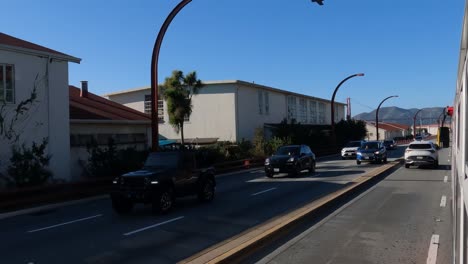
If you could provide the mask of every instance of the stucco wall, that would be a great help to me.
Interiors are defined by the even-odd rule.
[[[265,123],[280,123],[283,119],[287,117],[286,102],[286,96],[281,93],[250,87],[239,85],[238,95],[239,131],[239,135],[238,140],[244,139],[248,140],[252,140],[256,129],[259,128],[263,128]],[[269,100],[269,113],[266,113],[265,104],[265,100],[263,97],[263,107],[262,114],[260,114],[259,105],[259,91],[267,92]]]
[[[52,157],[50,162],[50,166],[55,178],[69,179],[70,175],[69,165],[70,159],[69,136],[69,128],[68,121],[69,117],[68,98],[68,62],[63,62],[53,61],[49,64],[47,58],[41,58],[34,56],[0,50],[0,63],[10,64],[14,65],[15,85],[15,103],[7,105],[6,112],[13,114],[13,109],[17,107],[18,103],[29,98],[36,83],[37,89],[37,100],[26,114],[20,118],[15,127],[15,131],[20,132],[19,145],[23,143],[30,147],[31,142],[41,142],[42,138],[48,137],[49,141],[48,152]],[[12,142],[1,138],[0,158],[2,170],[8,166]],[[47,87],[47,63],[48,65],[48,80],[49,85]]]
[[[135,91],[127,93],[105,96],[104,97],[108,99],[124,105],[126,106],[134,109],[141,112],[144,112],[144,105],[145,95],[147,94],[151,94],[151,92],[149,88],[148,89]]]
[[[217,85],[208,85],[201,89],[199,94],[193,96],[192,101],[193,109],[189,121],[184,123],[184,138],[217,138],[221,141],[235,141],[236,137],[235,120],[236,120],[235,111],[235,85],[229,84],[221,84]],[[167,106],[166,101],[164,104],[165,123],[160,124],[159,129],[160,134],[168,138],[173,139],[180,138],[180,135],[176,133],[174,129],[168,122],[169,118],[166,110]]]

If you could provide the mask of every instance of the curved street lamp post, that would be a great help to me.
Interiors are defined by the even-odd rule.
[[[151,68],[151,127],[152,151],[157,151],[159,146],[158,115],[157,101],[158,103],[158,62],[160,49],[163,39],[168,27],[174,18],[179,12],[183,8],[193,0],[182,0],[171,12],[166,19],[161,27],[155,42],[152,55]],[[313,0],[311,1],[323,6],[323,0]]]
[[[423,109],[419,109],[421,110],[418,110],[415,114],[413,118],[413,136],[416,137],[416,120],[417,114]]]
[[[393,97],[400,97],[397,95],[392,95],[394,96],[390,96],[382,100],[378,106],[378,107],[376,111],[376,140],[379,140],[379,133],[378,120],[378,116],[379,110],[381,106],[383,103],[384,102],[389,99]]]
[[[348,76],[344,79],[338,84],[333,93],[331,101],[331,123],[332,135],[333,145],[336,145],[335,123],[335,119],[334,114],[335,114],[334,107],[334,102],[336,94],[341,85],[348,80],[354,77],[360,76],[364,76],[364,73],[359,73]]]

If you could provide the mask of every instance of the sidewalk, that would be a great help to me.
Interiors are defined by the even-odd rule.
[[[414,168],[406,169],[402,167],[382,181],[316,225],[280,247],[257,263],[340,263],[347,264],[386,263],[450,263],[452,250],[451,214],[450,209],[451,203],[450,172],[447,161],[450,149],[441,149],[440,153],[441,167],[437,170],[422,168]]]

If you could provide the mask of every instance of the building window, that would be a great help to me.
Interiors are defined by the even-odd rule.
[[[159,99],[162,97],[158,97],[158,105],[157,104],[158,110],[158,120],[160,121],[164,121],[164,103],[162,99]],[[144,106],[144,112],[147,114],[151,114],[151,95],[145,95]]]
[[[307,100],[304,98],[300,98],[299,101],[299,122],[303,123],[307,123]]]
[[[189,122],[190,121],[190,117],[187,115],[185,115],[184,118],[184,122]]]
[[[318,107],[318,118],[319,120],[318,119],[319,124],[325,124],[325,103],[321,102],[319,102]]]
[[[316,124],[317,122],[317,102],[315,101],[309,101],[309,123],[312,124]]]
[[[147,114],[151,114],[151,95],[145,95],[144,106],[144,112]]]
[[[288,118],[289,120],[296,119],[297,119],[296,106],[296,98],[292,96],[288,96],[287,98],[287,102]]]
[[[269,93],[265,91],[264,93],[265,105],[265,114],[267,114],[268,116],[269,112]]]
[[[0,64],[0,102],[14,103],[14,69],[13,65],[4,64]]]
[[[259,90],[258,91],[258,106],[259,114],[262,115],[263,113],[263,91]]]

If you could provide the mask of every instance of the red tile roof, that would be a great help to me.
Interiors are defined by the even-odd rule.
[[[80,97],[81,90],[74,86],[69,86],[70,112],[70,119],[81,119],[104,120],[135,120],[150,121],[150,116],[146,114],[120,104],[106,99],[92,93],[88,92],[87,97]]]
[[[32,50],[50,53],[68,57],[73,57],[71,56],[42,46],[11,36],[0,32],[0,44],[23,48]]]

